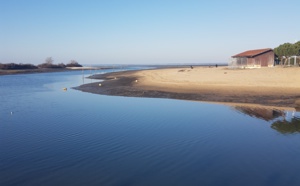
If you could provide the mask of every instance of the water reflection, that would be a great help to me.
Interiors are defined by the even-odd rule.
[[[244,114],[260,119],[267,121],[272,121],[271,128],[277,131],[282,134],[287,134],[300,133],[300,116],[297,115],[297,109],[288,111],[289,110],[281,110],[277,108],[263,107],[243,106],[234,106],[233,108],[237,111]]]
[[[235,106],[234,109],[240,112],[250,116],[253,117],[267,121],[270,121],[282,116],[285,116],[285,112],[283,110],[267,108],[268,107],[259,107]]]
[[[287,134],[298,133],[300,132],[300,118],[298,117],[293,117],[289,120],[284,120],[286,119],[280,120],[278,120],[272,123],[271,128],[274,129],[279,132],[283,134]]]

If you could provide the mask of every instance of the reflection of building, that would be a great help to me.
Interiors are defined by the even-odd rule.
[[[268,49],[262,49],[252,50],[246,51],[236,55],[232,56],[230,62],[229,61],[229,66],[233,67],[248,68],[268,67],[270,67],[274,66],[274,55],[275,57],[274,51],[270,48],[266,48]]]
[[[258,118],[261,119],[268,121],[272,120],[281,116],[283,116],[285,115],[284,111],[272,109],[261,107],[252,107],[236,106],[237,107],[233,107],[237,110],[252,117]]]
[[[298,112],[292,111],[292,112],[274,109],[269,108],[265,107],[260,107],[240,106],[235,106],[234,109],[242,113],[250,116],[253,117],[267,121],[271,121],[273,122],[271,126],[271,128],[283,134],[285,134],[300,133],[300,118],[299,114],[296,113]]]

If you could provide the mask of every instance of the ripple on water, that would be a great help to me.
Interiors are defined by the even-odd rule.
[[[281,120],[265,120],[245,114],[250,110],[236,112],[229,107],[202,103],[173,100],[117,97],[94,95],[72,90],[65,92],[61,92],[61,85],[69,86],[65,81],[61,82],[55,75],[39,78],[41,75],[31,76],[25,81],[20,80],[25,87],[23,93],[16,91],[17,84],[8,87],[10,94],[5,94],[0,90],[0,100],[3,104],[0,108],[0,151],[6,153],[0,153],[0,185],[140,185],[261,185],[265,183],[276,185],[287,183],[294,186],[299,180],[297,174],[300,164],[296,160],[300,152],[299,148],[298,113],[294,119],[287,118],[285,123]],[[37,88],[26,88],[26,83],[31,78],[42,82],[36,83]],[[73,84],[79,79],[75,75]],[[15,111],[13,115],[9,115],[11,110]],[[49,77],[53,79],[48,83]],[[73,81],[71,77],[67,81]]]

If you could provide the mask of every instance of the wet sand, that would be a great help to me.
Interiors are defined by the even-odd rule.
[[[85,84],[74,88],[86,92],[108,95],[138,97],[167,98],[176,99],[215,102],[233,103],[246,104],[256,104],[281,107],[290,107],[299,109],[300,105],[300,67],[294,67],[284,68],[280,67],[253,69],[229,69],[226,67],[213,68],[205,67],[197,67],[195,68],[176,68],[119,72],[93,76],[94,79],[104,79],[100,87],[98,83]]]

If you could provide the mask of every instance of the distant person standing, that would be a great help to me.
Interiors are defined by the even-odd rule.
[[[215,65],[217,69],[218,65],[218,64]]]

